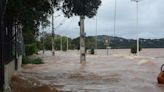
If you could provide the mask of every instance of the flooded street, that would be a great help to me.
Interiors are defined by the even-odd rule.
[[[77,51],[60,52],[56,52],[56,56],[52,57],[50,52],[46,52],[45,56],[40,55],[44,60],[46,64],[40,65],[27,65],[12,78],[11,87],[13,92],[164,92],[164,85],[157,85],[157,77],[160,71],[160,67],[164,62],[164,49],[145,49],[137,56],[131,55],[130,50],[126,49],[124,50],[110,50],[108,55],[106,55],[106,50],[98,50],[96,55],[87,55],[87,60],[86,64],[81,65],[80,63],[79,52]]]

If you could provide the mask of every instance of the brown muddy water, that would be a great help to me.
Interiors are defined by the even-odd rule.
[[[126,49],[127,50],[110,50],[109,55],[106,55],[106,50],[98,50],[96,55],[87,55],[87,60],[86,64],[81,65],[79,62],[79,52],[77,51],[60,52],[56,52],[56,56],[52,57],[50,52],[46,52],[44,56],[40,54],[40,55],[44,60],[47,64],[39,65],[26,65],[23,69],[13,76],[11,83],[12,92],[164,92],[164,85],[157,85],[157,77],[160,71],[160,67],[164,62],[164,49],[144,49],[138,56],[130,55],[130,50]]]

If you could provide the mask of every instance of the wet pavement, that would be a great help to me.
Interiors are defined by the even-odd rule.
[[[80,64],[79,56],[79,52],[77,51],[60,52],[56,52],[56,56],[52,57],[50,52],[46,52],[44,56],[40,54],[40,55],[44,60],[46,64],[40,65],[27,65],[13,77],[11,82],[12,92],[164,92],[164,85],[157,85],[157,77],[160,71],[160,67],[164,62],[164,49],[145,49],[137,56],[130,54],[130,50],[127,49],[123,50],[110,50],[108,55],[106,55],[106,50],[97,50],[97,55],[87,55],[87,60],[86,64]]]

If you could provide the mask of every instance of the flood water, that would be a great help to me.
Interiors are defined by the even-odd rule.
[[[164,85],[157,85],[157,77],[160,71],[160,67],[164,62],[164,49],[145,49],[137,56],[130,54],[130,50],[126,49],[122,50],[110,50],[108,55],[106,55],[106,50],[97,50],[95,55],[87,55],[87,62],[84,64],[80,64],[79,56],[79,52],[77,51],[60,52],[56,52],[56,56],[52,57],[50,52],[46,52],[44,56],[40,54],[40,55],[44,60],[46,64],[40,65],[27,65],[23,67],[23,69],[13,76],[11,83],[12,92],[164,92]]]

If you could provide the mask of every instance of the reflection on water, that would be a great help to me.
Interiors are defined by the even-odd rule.
[[[140,56],[136,56],[130,55],[129,50],[120,50],[110,51],[110,53],[107,57],[105,50],[99,50],[97,55],[87,55],[87,60],[86,64],[79,64],[79,52],[75,51],[63,52],[57,52],[55,57],[51,57],[46,51],[46,57],[44,57],[46,64],[42,65],[26,65],[23,70],[18,73],[13,77],[11,82],[12,92],[164,92],[164,85],[157,85],[156,77],[160,71],[160,66],[164,61],[160,58],[152,58],[155,57],[164,55],[164,49],[156,49],[158,50],[151,49],[147,49],[140,53]]]

